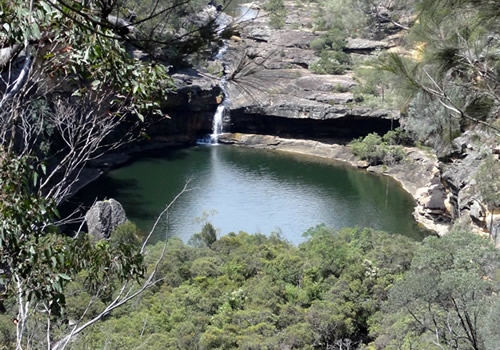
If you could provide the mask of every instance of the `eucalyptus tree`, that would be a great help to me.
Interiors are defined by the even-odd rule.
[[[0,159],[0,301],[12,318],[15,329],[15,340],[5,346],[17,349],[65,349],[76,336],[158,283],[163,279],[157,275],[158,267],[166,251],[166,242],[147,270],[144,260],[145,247],[161,216],[168,212],[173,202],[162,212],[149,234],[142,243],[135,237],[134,227],[125,228],[109,240],[96,240],[83,232],[74,237],[59,234],[50,229],[52,220],[57,214],[54,201],[38,197],[33,189],[40,180],[37,174],[44,170],[35,168],[27,158],[1,152]],[[81,283],[80,292],[90,296],[78,313],[72,315],[76,319],[68,320],[64,313],[68,296],[67,285],[75,281]]]
[[[383,343],[384,348],[396,348],[398,343],[411,344],[417,348],[464,349],[472,349],[479,350],[488,348],[485,344],[489,343],[484,330],[484,323],[491,318],[490,307],[499,301],[498,293],[500,289],[497,278],[500,266],[500,256],[491,241],[469,232],[452,232],[443,237],[429,237],[415,252],[409,272],[391,288],[388,305],[391,312],[385,316],[392,326],[386,329],[382,329],[378,341]],[[406,337],[403,339],[395,340],[399,337]]]
[[[217,16],[215,9],[204,17],[193,14],[201,8],[201,2],[182,0],[152,0],[147,7],[135,0],[89,1],[60,0],[0,1],[0,145],[13,154],[35,156],[46,164],[47,171],[37,189],[39,194],[60,204],[72,191],[72,186],[79,178],[86,163],[107,151],[117,148],[139,134],[146,117],[155,115],[161,118],[166,117],[159,108],[161,101],[175,88],[168,72],[173,50],[180,55],[197,50],[215,34],[214,23]],[[136,15],[130,15],[135,7],[138,11]]]
[[[55,233],[54,224],[59,220],[56,208],[71,192],[88,162],[136,137],[145,119],[155,115],[165,117],[159,107],[164,95],[175,88],[161,52],[150,50],[154,43],[158,48],[189,47],[188,43],[207,39],[212,32],[199,33],[204,28],[211,29],[211,21],[183,20],[173,13],[178,10],[187,17],[189,2],[155,0],[149,9],[139,12],[133,26],[131,16],[126,20],[125,5],[134,3],[117,0],[106,1],[94,0],[0,0],[0,283],[0,292],[13,317],[16,330],[14,345],[16,349],[40,348],[63,349],[71,343],[73,337],[157,283],[154,267],[147,275],[142,262],[145,244],[135,247],[126,242],[101,241],[95,242],[82,232],[73,237]],[[92,296],[79,318],[70,324],[63,318],[67,284],[84,274],[84,285]],[[167,28],[154,29],[155,36],[140,32],[141,25],[160,17],[174,18],[179,22]],[[146,59],[138,59],[130,52],[138,48],[149,51]],[[88,319],[88,310],[99,301],[101,308]]]

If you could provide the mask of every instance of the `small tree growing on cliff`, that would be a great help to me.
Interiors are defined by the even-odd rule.
[[[265,10],[269,12],[269,24],[272,28],[277,29],[282,28],[285,24],[286,13],[286,9],[284,5],[283,0],[268,0],[265,6]]]
[[[489,229],[490,238],[492,235],[496,240],[496,233],[493,235],[493,220],[495,209],[500,206],[500,161],[492,155],[488,155],[484,160],[477,172],[475,178],[477,183],[476,187],[481,197],[482,202],[487,206],[491,214]]]

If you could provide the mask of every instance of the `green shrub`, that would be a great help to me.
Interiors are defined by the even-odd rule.
[[[377,164],[381,162],[384,157],[384,151],[382,147],[378,147],[382,144],[382,138],[378,134],[374,133],[369,133],[366,137],[357,139],[351,142],[351,149],[355,155],[363,160],[367,160],[371,164]]]
[[[406,152],[402,146],[388,143],[383,141],[387,140],[394,141],[397,134],[397,132],[393,132],[388,135],[384,135],[384,139],[375,133],[369,133],[366,137],[357,139],[350,143],[351,149],[356,156],[363,160],[368,161],[371,165],[384,164],[394,164],[402,161],[406,157]]]
[[[356,37],[363,33],[368,23],[368,16],[359,5],[359,2],[354,0],[328,0],[321,2],[320,9],[316,15],[315,22],[316,27],[320,30],[330,30],[335,29],[347,33],[352,37]]]
[[[271,28],[277,29],[281,28],[285,25],[286,11],[283,0],[268,0],[264,7],[264,8],[269,14],[269,24]]]
[[[338,83],[332,89],[333,93],[334,92],[344,93],[349,91],[349,87]]]
[[[122,245],[128,245],[136,248],[140,247],[141,243],[140,237],[140,233],[138,229],[134,223],[127,221],[116,228],[110,235],[110,243],[115,246]]]
[[[406,153],[403,147],[398,145],[394,145],[392,146],[386,146],[384,154],[383,163],[388,165],[398,163],[402,161],[406,157]]]
[[[338,28],[334,28],[325,33],[321,34],[321,36],[310,43],[310,48],[315,51],[315,55],[320,55],[324,50],[328,50],[341,51],[345,48],[346,44],[347,35],[344,30],[339,30]]]
[[[285,24],[285,16],[278,13],[272,13],[270,16],[269,24],[271,28],[275,29],[279,29],[283,27]]]
[[[211,223],[207,222],[202,226],[202,231],[193,235],[189,241],[189,244],[195,247],[210,247],[217,239],[217,231]]]
[[[15,347],[16,335],[16,329],[13,323],[12,316],[7,314],[0,314],[0,345],[0,349],[12,349]]]
[[[345,30],[337,28],[333,28],[328,31],[320,36],[323,37],[325,41],[326,46],[324,47],[334,50],[343,50],[346,46],[347,40],[346,42],[347,36],[347,34]]]
[[[327,43],[326,38],[322,37],[320,37],[315,39],[310,43],[310,47],[315,53],[315,54],[319,56],[324,49],[328,46]]]
[[[352,64],[351,59],[349,55],[343,51],[346,45],[346,35],[345,31],[334,28],[323,34],[318,38],[314,40],[310,43],[310,48],[314,51],[316,55],[320,56],[319,60],[310,66],[311,71],[318,74],[343,74],[347,68]]]
[[[349,55],[341,51],[323,51],[321,54],[321,58],[315,63],[310,66],[311,71],[317,74],[344,74],[349,65],[350,61]]]
[[[378,58],[374,59],[358,60],[353,65],[353,71],[357,84],[353,91],[355,100],[367,107],[373,108],[394,109],[399,109],[407,103],[407,93],[408,87],[392,75],[389,74],[379,67],[384,65],[386,61],[385,54],[382,53]]]
[[[396,128],[396,129],[388,131],[383,137],[383,141],[389,145],[412,145],[413,143],[411,138],[409,134],[404,131],[400,128]]]

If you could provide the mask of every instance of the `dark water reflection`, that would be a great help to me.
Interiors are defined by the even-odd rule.
[[[187,149],[163,151],[144,157],[124,167],[111,172],[86,188],[79,197],[89,204],[96,198],[114,198],[122,203],[129,217],[143,230],[149,230],[155,218],[182,188],[187,180],[191,178],[190,191],[184,194],[171,210],[167,226],[165,217],[155,235],[160,240],[166,231],[187,241],[202,225],[194,219],[206,212],[218,211],[209,219],[222,234],[241,230],[251,233],[262,233],[281,232],[284,237],[294,243],[303,241],[302,233],[312,226],[322,223],[334,228],[357,226],[367,226],[420,239],[424,236],[417,227],[411,215],[414,204],[413,199],[393,180],[313,157],[309,157],[277,152],[232,147],[220,145],[216,146],[199,146]]]

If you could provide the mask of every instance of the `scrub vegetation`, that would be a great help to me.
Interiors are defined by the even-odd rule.
[[[429,237],[422,242],[416,242],[400,235],[393,235],[368,229],[353,229],[331,230],[323,226],[312,228],[304,234],[309,239],[297,247],[290,244],[276,234],[268,236],[230,233],[214,241],[207,223],[204,227],[206,244],[188,245],[172,237],[168,242],[164,258],[160,264],[156,263],[164,248],[162,242],[147,248],[142,265],[148,274],[154,269],[159,282],[128,304],[87,329],[72,341],[68,348],[75,349],[159,349],[330,349],[334,348],[393,349],[419,348],[424,349],[493,349],[498,339],[495,319],[500,301],[500,257],[490,240],[467,232],[453,232],[442,238]],[[51,326],[55,335],[63,331],[78,318],[85,322],[95,317],[102,305],[119,293],[120,278],[110,273],[104,281],[107,287],[106,292],[98,295],[88,282],[89,274],[81,271],[64,284],[66,299],[64,314],[56,318]],[[7,300],[7,312],[0,316],[0,332],[2,342],[8,349],[15,344],[15,334],[11,321],[15,314],[15,304]],[[44,329],[30,325],[35,349],[43,348]],[[111,236],[116,237],[110,244],[136,233],[133,225],[126,224]],[[95,247],[109,243],[97,242]]]
[[[350,146],[354,154],[360,158],[360,159],[368,161],[369,164],[374,165],[382,164],[391,165],[398,163],[404,160],[406,153],[401,143],[408,140],[404,133],[399,128],[388,132],[382,137],[375,133],[371,133],[365,137],[362,137],[351,142]]]

